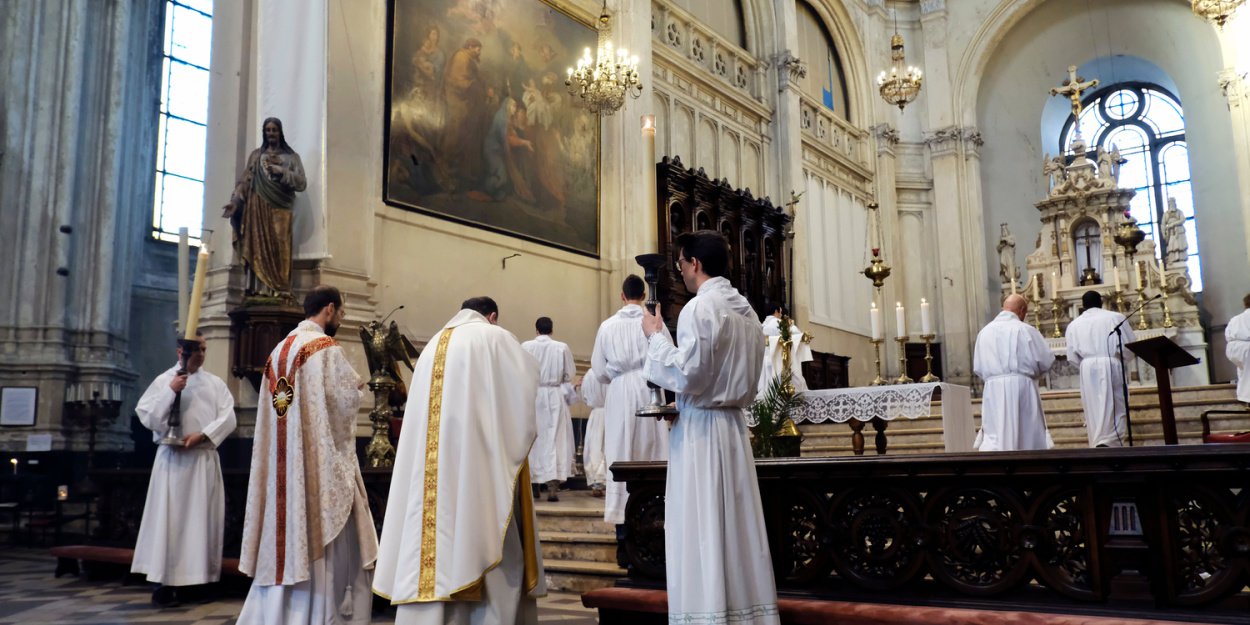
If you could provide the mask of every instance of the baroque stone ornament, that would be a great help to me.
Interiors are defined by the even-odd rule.
[[[790,84],[796,84],[807,76],[807,64],[787,49],[774,56],[773,61],[778,71],[778,91],[783,93]]]

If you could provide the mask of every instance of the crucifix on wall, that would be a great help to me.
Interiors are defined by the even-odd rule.
[[[1078,226],[1074,233],[1076,252],[1077,274],[1080,286],[1094,285],[1102,283],[1100,272],[1101,267],[1095,265],[1101,265],[1102,243],[1100,228],[1095,221],[1086,221]]]

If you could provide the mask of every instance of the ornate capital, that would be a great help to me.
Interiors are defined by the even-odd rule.
[[[807,76],[807,64],[787,49],[775,55],[772,60],[778,71],[778,90],[783,93],[789,85],[793,83],[797,86],[797,82]]]
[[[1218,75],[1219,86],[1227,99],[1230,109],[1237,108],[1241,106],[1247,99],[1250,94],[1247,90],[1246,78],[1246,74],[1238,72],[1235,68],[1224,68]]]
[[[981,133],[974,128],[967,128],[956,126],[950,126],[933,132],[925,138],[925,142],[934,156],[944,155],[954,152],[961,147],[975,154],[977,150],[984,142]]]
[[[892,152],[893,148],[899,143],[900,137],[899,131],[886,122],[870,127],[870,130],[877,141],[877,148],[878,154],[885,152]]]

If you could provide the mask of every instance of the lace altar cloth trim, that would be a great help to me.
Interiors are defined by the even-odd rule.
[[[864,421],[880,418],[887,421],[900,418],[915,419],[931,414],[931,407],[934,391],[943,385],[939,382],[869,387],[862,387],[808,391],[802,394],[806,402],[793,414],[794,422],[823,423],[843,423],[853,419]]]

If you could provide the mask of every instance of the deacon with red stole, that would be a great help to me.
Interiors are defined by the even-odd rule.
[[[498,308],[492,298],[480,297],[465,301],[461,309],[430,342],[416,364],[394,467],[373,590],[397,606],[396,625],[537,623],[536,598],[546,592],[526,459],[537,435],[534,399],[538,391],[539,365],[510,332],[497,326]]]
[[[273,350],[267,363],[257,410],[255,435],[239,570],[255,578],[237,623],[285,625],[331,623],[369,623],[371,615],[370,571],[377,557],[377,539],[357,458],[355,433],[362,381],[333,337],[343,320],[343,300],[337,288],[318,285],[303,299],[306,318]]]

